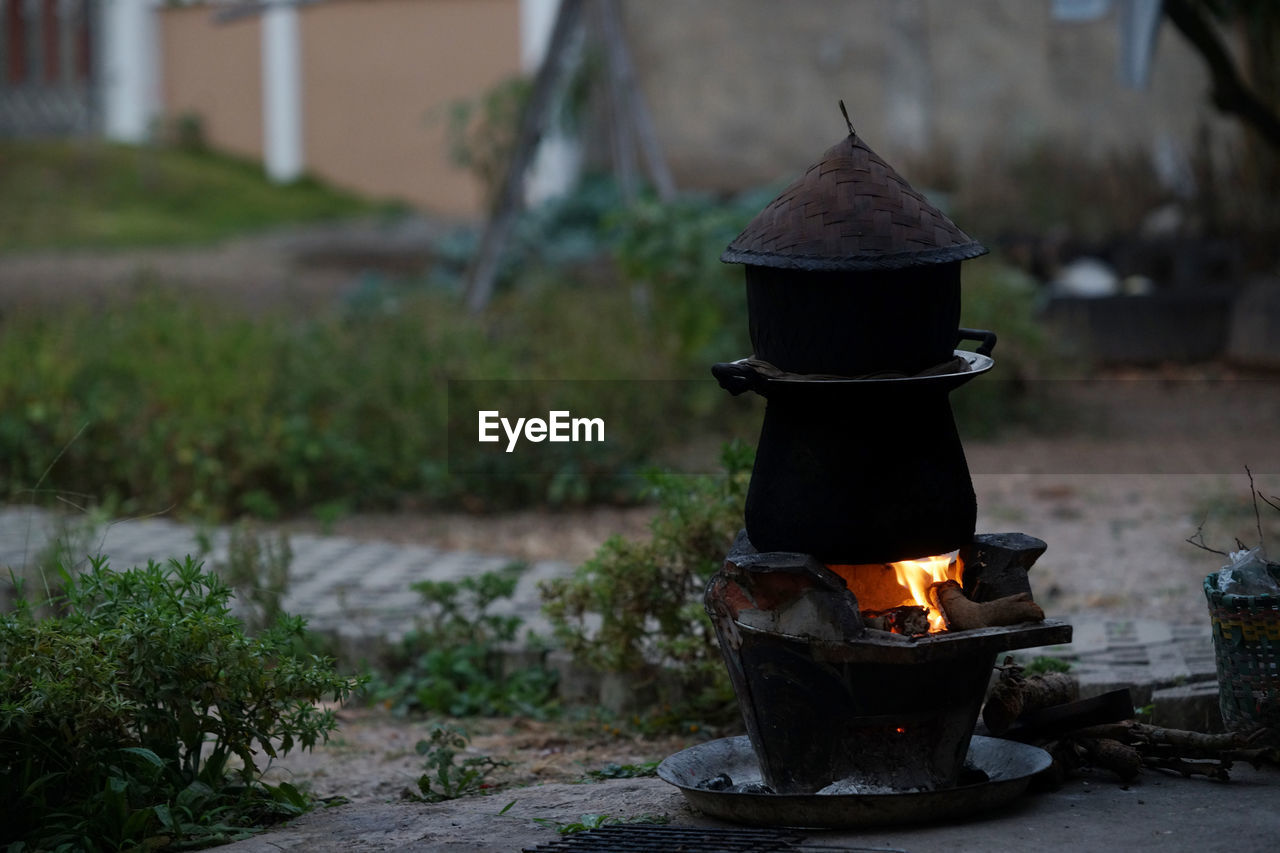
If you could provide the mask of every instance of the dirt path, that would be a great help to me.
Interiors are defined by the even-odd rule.
[[[274,229],[263,233],[203,246],[117,250],[44,251],[0,254],[0,312],[22,310],[27,304],[46,305],[68,300],[103,300],[127,294],[140,285],[157,284],[243,304],[253,310],[272,308],[307,311],[327,305],[357,289],[370,276],[419,276],[430,264],[433,241],[454,226],[411,216],[385,220],[374,218]]]

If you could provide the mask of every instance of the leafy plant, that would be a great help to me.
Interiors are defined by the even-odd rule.
[[[546,827],[553,829],[560,835],[571,835],[610,825],[629,824],[665,824],[670,822],[670,818],[662,815],[652,814],[645,814],[629,818],[616,817],[605,814],[592,814],[588,813],[582,815],[577,821],[569,822],[562,822],[547,818],[533,818],[534,822]]]
[[[530,81],[524,77],[512,77],[495,86],[478,98],[453,101],[449,106],[446,137],[450,159],[457,166],[472,172],[481,182],[490,205],[495,199],[515,145],[521,112],[532,90]]]
[[[454,716],[495,715],[517,713],[543,716],[553,708],[555,673],[541,666],[526,667],[503,673],[503,647],[513,644],[524,621],[519,616],[494,612],[493,606],[511,597],[526,566],[515,561],[500,570],[452,581],[421,581],[411,586],[422,597],[423,609],[414,631],[403,639],[399,652],[385,668],[395,675],[380,677],[370,689],[372,699],[391,705],[398,714],[434,712]]]
[[[416,745],[417,754],[425,756],[426,772],[417,779],[418,793],[408,792],[408,798],[426,802],[439,802],[479,793],[492,786],[487,781],[493,771],[509,766],[511,762],[484,755],[470,755],[458,760],[459,756],[470,744],[465,731],[455,726],[439,725],[432,728],[428,739],[419,741]]]
[[[620,211],[609,219],[618,236],[617,259],[620,274],[635,287],[637,320],[655,325],[655,330],[665,337],[663,349],[674,349],[681,364],[699,364],[735,357],[747,349],[746,294],[740,266],[722,264],[718,257],[758,210],[768,202],[771,192],[764,190],[723,202],[704,196],[686,196],[665,204],[649,198]]]
[[[317,708],[317,701],[345,699],[357,682],[334,675],[327,660],[292,656],[287,650],[304,630],[303,620],[282,616],[274,627],[255,638],[247,637],[229,609],[230,588],[192,559],[116,572],[98,557],[84,573],[63,572],[58,616],[39,620],[26,600],[0,618],[0,798],[13,814],[1,829],[3,840],[41,848],[109,849],[145,843],[157,847],[162,834],[184,842],[223,840],[263,822],[297,813],[309,804],[293,787],[264,785],[260,755],[271,758],[324,741],[337,724],[332,712]]]
[[[633,541],[614,536],[570,577],[548,581],[542,588],[544,608],[559,638],[578,660],[601,671],[637,673],[654,664],[678,672],[691,694],[686,700],[698,712],[723,717],[732,695],[710,624],[703,611],[702,596],[706,581],[721,564],[742,524],[743,508],[753,454],[748,448],[732,442],[723,449],[723,473],[718,476],[691,476],[655,473],[649,476],[659,507],[648,541]],[[667,715],[676,720],[689,708]]]

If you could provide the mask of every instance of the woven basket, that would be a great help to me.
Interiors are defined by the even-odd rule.
[[[1204,587],[1210,612],[1219,686],[1219,702],[1224,724],[1228,730],[1250,730],[1261,726],[1280,730],[1280,595],[1240,595],[1224,593],[1218,589],[1218,574],[1206,576]]]

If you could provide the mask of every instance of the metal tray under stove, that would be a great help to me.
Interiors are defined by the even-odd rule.
[[[698,783],[724,773],[740,784],[762,781],[759,765],[747,736],[718,739],[683,750],[663,760],[656,771],[661,779],[681,789],[690,805],[709,816],[741,824],[812,828],[845,828],[947,820],[968,817],[1012,801],[1024,793],[1032,777],[1050,766],[1052,757],[1042,749],[1022,743],[974,735],[970,742],[966,764],[988,775],[985,782],[932,791],[864,794],[780,794],[715,791],[697,787]]]

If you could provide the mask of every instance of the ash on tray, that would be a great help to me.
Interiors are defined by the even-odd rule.
[[[817,791],[818,795],[857,795],[880,794],[921,793],[931,789],[921,786],[902,789],[889,785],[869,784],[854,777],[850,777],[835,782]],[[991,779],[986,772],[966,761],[959,774],[956,787],[986,783]]]
[[[847,778],[832,783],[817,791],[817,795],[834,795],[839,796],[858,795],[893,794],[907,794],[924,792],[930,789],[921,786],[899,789],[889,785],[868,784],[855,778]]]
[[[815,792],[819,795],[846,796],[853,795],[881,795],[922,793],[930,790],[924,786],[903,788],[887,785],[869,783],[856,777],[850,777],[833,782]],[[735,783],[729,774],[722,773],[700,781],[694,787],[709,791],[728,793],[775,794],[774,789],[760,781],[751,781]],[[988,773],[966,762],[959,776],[957,787],[979,784],[989,781]]]

